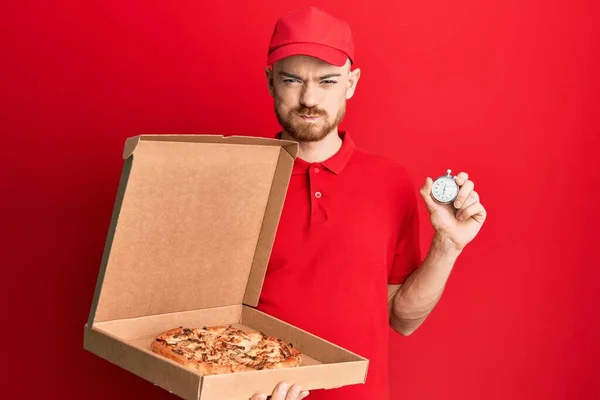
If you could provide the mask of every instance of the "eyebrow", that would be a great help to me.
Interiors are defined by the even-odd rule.
[[[280,71],[279,73],[281,76],[285,76],[291,78],[300,80],[304,80],[304,79],[298,76],[284,71]],[[332,74],[327,74],[320,77],[319,76],[319,80],[329,79],[330,78],[335,77],[339,77],[342,75],[339,73],[330,73]]]

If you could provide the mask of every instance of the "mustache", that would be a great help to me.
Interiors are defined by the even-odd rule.
[[[301,106],[293,110],[292,109],[292,113],[295,113],[301,116],[313,117],[316,116],[326,116],[328,115],[326,111],[315,107],[310,108]]]

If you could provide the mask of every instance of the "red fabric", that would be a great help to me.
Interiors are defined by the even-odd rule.
[[[340,150],[327,161],[312,164],[298,158],[295,163],[258,307],[261,310],[370,359],[366,384],[349,386],[332,390],[311,391],[311,400],[361,399],[389,400],[388,359],[389,322],[387,304],[387,283],[400,284],[420,263],[416,191],[404,168],[391,160],[371,154],[356,148],[349,134],[342,132],[343,144]]]
[[[299,54],[316,57],[334,65],[343,66],[349,57],[354,62],[354,43],[350,27],[347,23],[314,6],[288,12],[277,21],[270,41],[267,64],[271,65],[280,59]]]

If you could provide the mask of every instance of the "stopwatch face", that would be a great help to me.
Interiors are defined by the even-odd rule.
[[[441,203],[449,203],[455,200],[458,194],[459,188],[454,179],[447,177],[440,177],[433,183],[432,194],[435,199]]]

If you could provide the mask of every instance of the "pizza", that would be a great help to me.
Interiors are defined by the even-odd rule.
[[[151,344],[152,351],[205,375],[219,374],[282,368],[298,367],[301,362],[301,353],[293,347],[292,343],[287,343],[278,338],[267,336],[263,332],[238,329],[230,325],[212,327],[192,328],[180,327],[169,330],[157,336]]]

